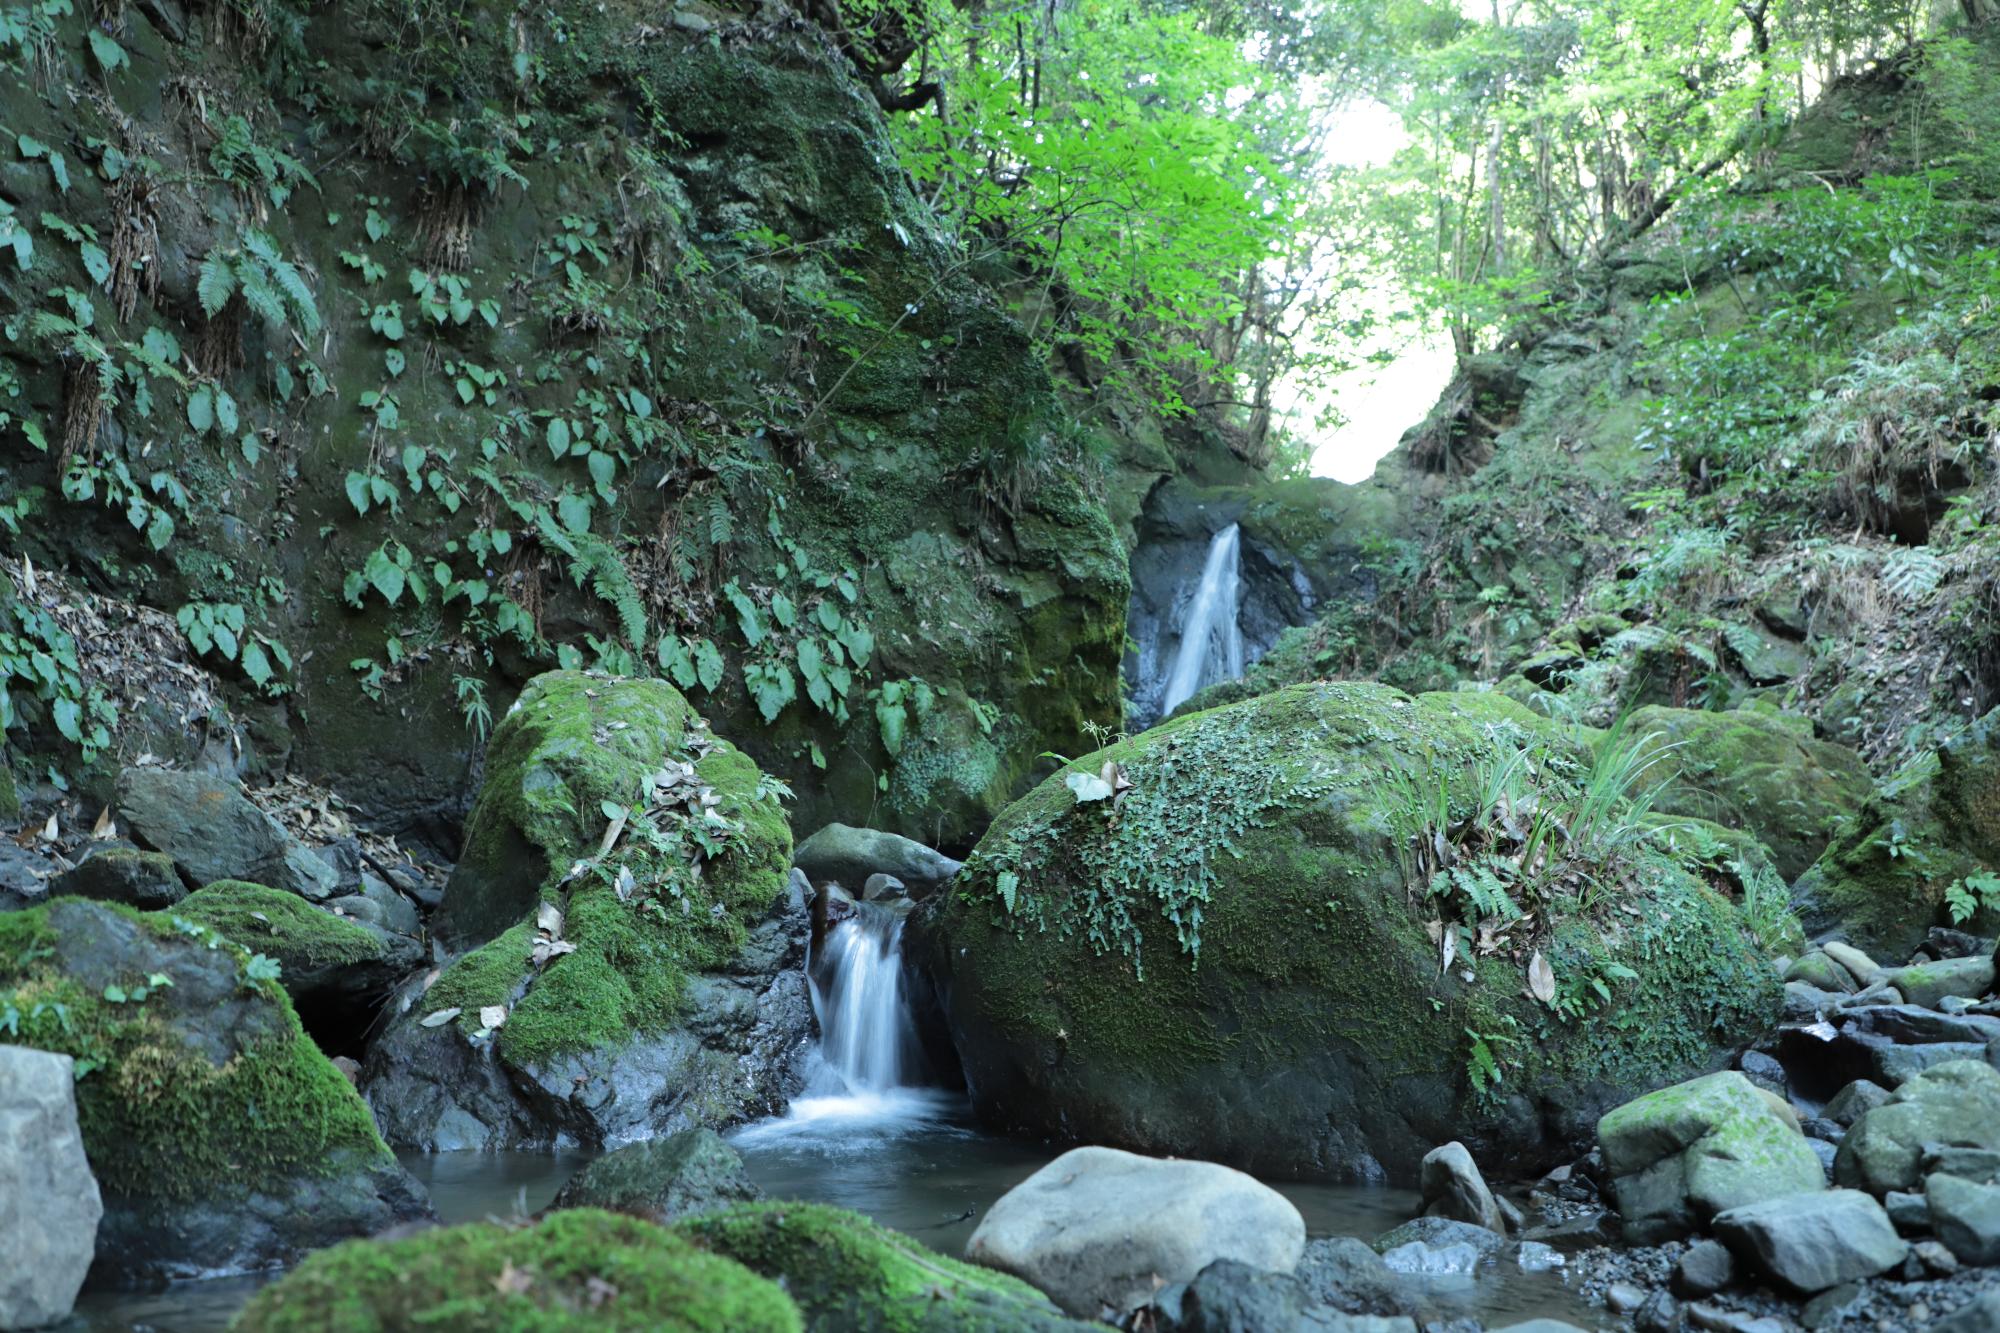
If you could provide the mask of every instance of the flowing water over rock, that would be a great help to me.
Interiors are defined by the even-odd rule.
[[[912,1132],[939,1129],[966,1113],[963,1097],[951,1091],[913,1082],[921,1060],[916,1033],[903,992],[901,947],[905,912],[892,905],[864,901],[855,905],[855,916],[834,926],[808,967],[814,1009],[822,1039],[804,1094],[794,1100],[786,1115],[747,1126],[731,1137],[746,1159],[767,1148],[849,1156]]]
[[[1160,696],[1160,714],[1165,717],[1204,686],[1240,676],[1245,668],[1245,646],[1239,618],[1241,578],[1239,525],[1231,523],[1212,538],[1199,582],[1183,614],[1179,644]]]

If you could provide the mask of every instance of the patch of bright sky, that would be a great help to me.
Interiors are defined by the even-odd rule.
[[[1394,358],[1381,366],[1370,361],[1313,389],[1297,391],[1279,402],[1298,430],[1314,440],[1310,473],[1351,483],[1366,480],[1408,427],[1420,423],[1449,381],[1455,363],[1449,340],[1440,332],[1391,321],[1369,345],[1354,350],[1355,361],[1382,353]],[[1408,141],[1398,116],[1381,102],[1361,102],[1343,109],[1328,152],[1338,165],[1362,167],[1386,164]],[[1402,305],[1393,275],[1385,268],[1371,276],[1376,313],[1387,318]],[[1321,428],[1313,423],[1331,407],[1343,421],[1337,427]]]

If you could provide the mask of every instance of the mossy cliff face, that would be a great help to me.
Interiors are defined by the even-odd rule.
[[[438,923],[444,938],[468,949],[404,1006],[370,1059],[365,1087],[393,1143],[433,1148],[579,1141],[589,1143],[701,1124],[725,1124],[783,1098],[791,1053],[807,1032],[801,981],[787,972],[799,913],[774,913],[785,891],[792,842],[777,794],[748,759],[709,732],[681,695],[667,683],[558,672],[535,679],[495,733],[462,858],[447,888]],[[761,1023],[773,1029],[754,1038],[768,1057],[752,1077],[739,1064]]]
[[[1644,750],[1650,765],[1642,784],[1654,790],[1654,808],[1666,813],[1688,815],[1749,832],[1768,849],[1779,872],[1789,881],[1808,868],[1845,824],[1855,818],[1874,790],[1867,768],[1851,749],[1815,739],[1808,719],[1755,707],[1720,713],[1652,706],[1635,710],[1622,723],[1617,734],[1632,739],[1651,738]]]
[[[242,1333],[354,1333],[414,1327],[471,1333],[554,1333],[558,1330],[657,1330],[661,1333],[797,1333],[803,1326],[797,1309],[779,1286],[654,1224],[594,1210],[561,1211],[527,1230],[483,1223],[438,1230],[395,1242],[346,1244],[312,1258],[285,1279],[259,1293],[231,1325]]]
[[[1523,750],[1546,772],[1587,751],[1495,694],[1407,696],[1382,685],[1306,685],[1175,721],[1073,764],[1071,776],[1122,765],[1123,798],[1081,804],[1061,774],[1010,808],[982,842],[953,892],[924,905],[912,951],[936,983],[979,1110],[996,1124],[1076,1140],[1219,1160],[1271,1175],[1410,1180],[1424,1151],[1451,1138],[1523,1168],[1587,1138],[1597,1113],[1639,1092],[1709,1068],[1776,1015],[1779,986],[1733,901],[1649,843],[1550,905],[1553,931],[1517,927],[1506,948],[1466,949],[1445,969],[1429,927],[1442,910],[1410,868],[1412,820],[1446,788],[1454,809]],[[1547,957],[1569,1017],[1523,997],[1530,949]]]
[[[527,678],[553,665],[668,672],[767,769],[795,782],[806,826],[842,819],[963,844],[1020,788],[1040,751],[1081,749],[1087,723],[1115,724],[1127,581],[1122,549],[1032,343],[936,232],[899,170],[880,113],[814,27],[794,18],[682,17],[563,0],[532,24],[477,6],[445,14],[386,0],[326,10],[260,0],[255,13],[127,11],[104,33],[82,14],[39,14],[33,72],[0,50],[0,119],[40,151],[0,167],[33,244],[0,268],[5,328],[3,503],[26,506],[25,552],[161,609],[232,606],[248,623],[204,660],[260,707],[256,763],[294,762],[392,823],[457,801],[477,747],[482,710],[498,717]],[[40,311],[87,326],[110,360],[95,366]],[[102,69],[90,36],[115,39],[123,59]],[[893,724],[885,691],[923,701]]]
[[[250,956],[203,925],[170,912],[144,914],[86,900],[62,899],[41,908],[0,917],[0,1016],[9,1017],[8,1040],[70,1055],[78,1061],[77,1103],[87,1151],[106,1200],[95,1271],[101,1279],[145,1282],[253,1271],[292,1261],[307,1250],[430,1215],[428,1200],[387,1151],[355,1090],[304,1035],[279,984],[250,970]]]
[[[1936,750],[1916,757],[1890,778],[1793,887],[1800,913],[1810,931],[1837,929],[1855,944],[1892,963],[1908,958],[1932,926],[1950,923],[1946,892],[1970,876],[1990,874],[2000,863],[2000,813],[1995,810],[1995,793],[2000,790],[2000,711],[1979,718]],[[1968,929],[1990,932],[1999,924],[1989,906],[1965,924]]]

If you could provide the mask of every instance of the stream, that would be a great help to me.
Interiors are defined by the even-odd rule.
[[[726,1136],[766,1196],[826,1203],[858,1211],[949,1255],[958,1256],[987,1207],[1058,1153],[1050,1146],[998,1137],[975,1127],[968,1099],[956,1091],[913,1084],[919,1047],[901,992],[900,941],[907,904],[862,903],[829,931],[822,953],[807,964],[823,1043],[807,1086],[784,1116],[740,1127]],[[408,1154],[402,1162],[429,1191],[444,1224],[527,1217],[544,1207],[593,1153],[569,1151]],[[75,1333],[143,1329],[171,1333],[220,1331],[269,1276],[185,1284],[153,1293],[86,1291],[64,1328]],[[1552,1274],[1528,1274],[1503,1261],[1473,1278],[1440,1278],[1451,1305],[1496,1326],[1544,1315],[1594,1327],[1593,1312]],[[1421,1206],[1415,1192],[1369,1187],[1271,1182],[1301,1210],[1309,1236],[1371,1239],[1415,1215]]]

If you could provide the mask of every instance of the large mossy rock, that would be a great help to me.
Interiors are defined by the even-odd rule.
[[[991,1122],[1032,1132],[1225,1162],[1262,1174],[1415,1180],[1419,1159],[1436,1144],[1459,1138],[1477,1154],[1525,1167],[1587,1137],[1601,1112],[1646,1090],[1707,1070],[1777,1016],[1781,991],[1737,904],[1635,832],[1598,828],[1626,840],[1629,858],[1616,866],[1575,862],[1548,905],[1556,929],[1487,932],[1487,953],[1469,946],[1442,970],[1437,904],[1413,861],[1432,840],[1422,813],[1448,792],[1453,838],[1495,774],[1534,771],[1545,803],[1574,799],[1583,755],[1544,721],[1496,694],[1407,695],[1378,684],[1310,684],[1174,721],[1080,761],[1007,810],[949,892],[919,909],[911,952],[937,985],[977,1105]],[[1567,1018],[1525,996],[1533,950],[1544,953]],[[1105,772],[1130,786],[1113,800],[1078,801]]]
[[[883,1330],[898,1333],[1080,1333],[1103,1326],[1066,1318],[1047,1297],[1018,1278],[945,1257],[856,1213],[823,1205],[774,1202],[745,1205],[681,1222],[675,1230],[697,1244],[780,1283],[802,1311],[806,1333],[847,1333],[851,1330]]]
[[[483,1223],[436,1230],[394,1242],[356,1242],[314,1257],[281,1281],[257,1294],[230,1327],[240,1333],[383,1333],[420,1327],[446,1333],[485,1333],[489,1330],[630,1330],[634,1333],[797,1333],[803,1327],[797,1308],[777,1285],[652,1223],[593,1210],[558,1212],[529,1230]]]
[[[774,1109],[789,1095],[811,1030],[801,970],[805,908],[786,897],[792,842],[777,793],[744,755],[711,734],[678,692],[665,682],[558,672],[535,679],[494,734],[483,781],[438,919],[444,937],[468,948],[424,991],[404,997],[402,1012],[370,1053],[364,1086],[391,1143],[430,1150],[575,1142],[593,1145],[701,1125],[718,1126]]]
[[[1726,1210],[1826,1188],[1825,1169],[1801,1133],[1796,1117],[1736,1071],[1723,1071],[1648,1094],[1604,1115],[1597,1131],[1605,1167],[1627,1239],[1636,1244],[1654,1244],[1695,1231]]]
[[[250,955],[198,923],[171,913],[147,914],[81,899],[60,899],[42,908],[0,917],[0,1012],[17,1020],[14,1040],[78,1060],[77,1105],[86,1151],[104,1197],[94,1276],[117,1282],[148,1282],[254,1271],[291,1262],[309,1250],[431,1215],[424,1193],[388,1152],[351,1084],[305,1036],[278,981],[249,968]]]
[[[1646,754],[1657,758],[1647,776],[1658,811],[1695,817],[1751,833],[1768,849],[1779,872],[1789,881],[1807,869],[1847,821],[1855,817],[1874,791],[1867,767],[1852,749],[1814,739],[1810,720],[1761,707],[1719,712],[1649,706],[1632,712],[1614,737],[1652,738]]]
[[[1905,959],[1922,943],[1930,926],[1946,923],[1945,891],[1964,877],[2000,868],[2000,720],[2000,710],[1994,710],[1935,750],[1911,761],[1868,802],[1851,825],[1794,884],[1795,899],[1809,931],[1839,930],[1868,952],[1893,962]],[[1990,934],[2000,929],[2000,918],[1988,910],[1967,927]]]
[[[248,882],[222,880],[188,895],[175,906],[174,915],[208,926],[246,951],[268,955],[281,966],[279,978],[309,1031],[347,1041],[366,1026],[398,982],[420,964],[426,955],[417,941],[350,918],[338,916],[291,893]]]
[[[1901,1085],[1885,1102],[1861,1114],[1843,1139],[1833,1166],[1836,1183],[1880,1194],[1921,1189],[1928,1154],[1940,1146],[2000,1151],[2000,1070],[1976,1060],[1957,1060],[1932,1067]]]

